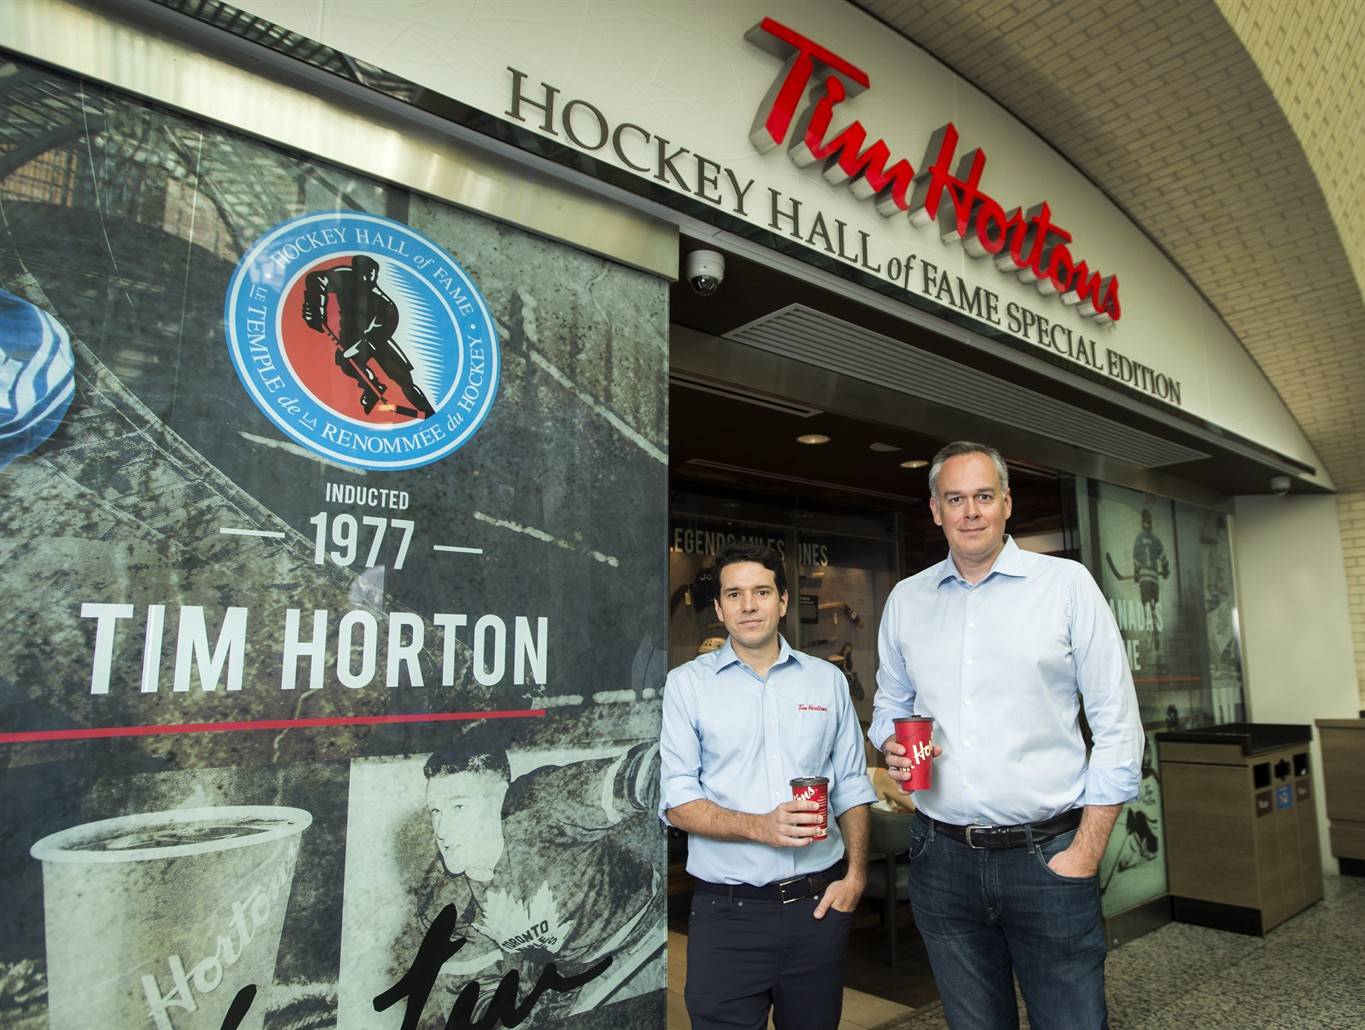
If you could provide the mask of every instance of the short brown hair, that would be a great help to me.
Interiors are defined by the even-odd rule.
[[[949,458],[978,453],[987,456],[994,464],[998,477],[1002,494],[1009,490],[1007,466],[999,451],[989,446],[969,441],[955,441],[941,448],[933,458],[928,475],[928,481],[931,495],[936,497],[939,477],[943,466]]]
[[[713,565],[717,594],[719,594],[720,578],[721,570],[727,565],[748,562],[755,562],[772,571],[779,593],[787,593],[787,581],[785,563],[776,550],[764,544],[744,541],[736,541],[725,546],[717,555]]]

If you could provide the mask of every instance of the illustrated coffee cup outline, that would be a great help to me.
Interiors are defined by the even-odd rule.
[[[50,1030],[74,1030],[92,1025],[141,1026],[163,1030],[216,1030],[238,989],[250,982],[265,990],[271,984],[302,835],[313,821],[307,810],[278,806],[219,806],[144,813],[82,824],[41,838],[29,851],[43,862]],[[240,1027],[247,1030],[261,1026],[265,1006],[255,1006]]]

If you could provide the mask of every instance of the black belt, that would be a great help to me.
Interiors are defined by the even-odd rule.
[[[786,904],[818,896],[831,883],[841,878],[843,866],[841,861],[821,872],[799,876],[759,886],[747,884],[721,884],[700,880],[695,882],[695,890],[707,893],[722,894],[735,899],[777,901]]]
[[[1081,809],[1073,809],[1051,819],[1034,823],[1011,826],[986,826],[982,825],[958,826],[932,820],[935,831],[976,849],[1001,849],[1026,846],[1031,842],[1035,845],[1043,843],[1061,834],[1074,829],[1080,824],[1082,814]]]

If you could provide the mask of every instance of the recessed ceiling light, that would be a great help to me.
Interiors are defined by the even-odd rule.
[[[889,453],[901,450],[901,448],[897,445],[879,442],[874,442],[869,445],[869,449],[874,452],[881,453]]]
[[[911,469],[916,469],[926,467],[929,463],[928,461],[919,459],[912,459],[900,463],[900,468]]]
[[[807,445],[821,445],[830,442],[830,437],[826,435],[817,433],[801,434],[796,438],[797,442]]]

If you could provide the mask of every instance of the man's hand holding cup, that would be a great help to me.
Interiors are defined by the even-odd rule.
[[[776,847],[805,847],[812,843],[812,839],[824,835],[820,811],[820,806],[817,802],[798,799],[780,804],[766,814],[755,817],[757,824],[756,841]]]
[[[894,719],[895,733],[884,741],[881,749],[886,760],[889,775],[900,784],[901,790],[905,792],[922,789],[927,789],[931,786],[932,760],[942,755],[942,748],[932,743],[932,720],[925,718]]]

